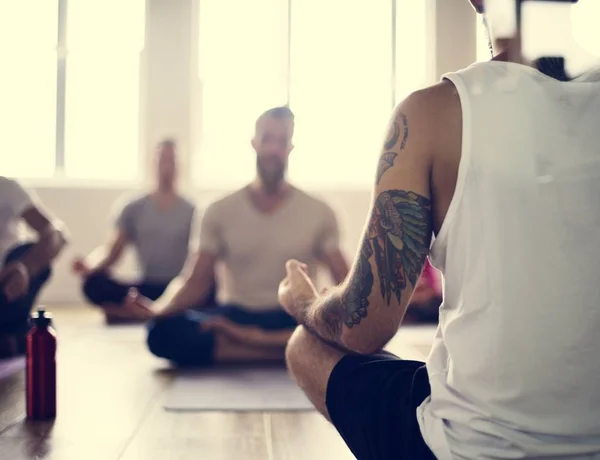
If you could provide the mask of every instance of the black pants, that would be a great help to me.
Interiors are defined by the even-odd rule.
[[[211,316],[218,315],[223,316],[231,321],[241,325],[254,326],[267,330],[293,329],[297,324],[294,319],[278,306],[269,311],[255,312],[248,311],[242,307],[229,305],[202,309],[201,311],[189,310],[178,315],[157,320],[149,324],[147,343],[150,351],[158,357],[166,359],[179,367],[204,366],[213,363],[214,334],[210,331],[201,331],[201,324],[206,315]]]
[[[158,299],[164,292],[168,286],[168,282],[159,283],[153,282],[131,283],[124,283],[116,281],[104,273],[94,273],[85,280],[83,287],[83,292],[87,300],[94,305],[102,306],[108,304],[121,305],[125,299],[129,290],[135,288],[144,296],[152,300]]]
[[[326,395],[326,404],[332,422],[352,452],[358,460],[435,460],[435,457],[425,443],[421,434],[416,415],[417,408],[431,393],[428,375],[424,363],[420,362],[402,360],[389,352],[381,352],[370,356],[358,355],[347,355],[338,362],[329,378]]]
[[[86,299],[94,305],[101,306],[109,304],[114,305],[121,305],[125,299],[130,288],[136,288],[140,294],[154,301],[158,299],[165,291],[170,281],[166,282],[144,281],[140,283],[125,283],[117,281],[104,273],[95,273],[87,278],[83,285],[83,292]],[[205,304],[213,305],[215,302],[215,289],[214,286]]]
[[[2,286],[0,286],[0,335],[6,339],[8,335],[18,343],[18,348],[15,352],[20,353],[24,352],[24,340],[28,327],[30,313],[41,289],[47,282],[51,275],[51,269],[48,267],[30,279],[29,290],[25,295],[15,300],[9,302],[2,290]],[[29,250],[34,244],[30,243],[17,247],[9,252],[5,260],[5,264],[21,259]],[[0,343],[0,353],[6,355],[1,349],[4,348]]]

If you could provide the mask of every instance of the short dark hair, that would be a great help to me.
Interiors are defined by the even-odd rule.
[[[275,107],[268,110],[264,112],[257,118],[255,128],[257,129],[260,122],[264,119],[268,117],[272,117],[273,118],[290,120],[294,124],[295,116],[291,109],[287,106],[278,106],[280,107]]]

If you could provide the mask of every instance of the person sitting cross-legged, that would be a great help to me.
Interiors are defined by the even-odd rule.
[[[116,221],[116,228],[109,245],[100,248],[85,259],[76,259],[73,264],[74,271],[81,277],[83,294],[89,303],[100,308],[105,315],[107,323],[138,322],[150,317],[152,313],[135,301],[139,295],[155,300],[161,296],[171,281],[180,274],[190,253],[190,245],[196,209],[194,204],[179,194],[177,190],[177,163],[176,146],[174,141],[168,139],[158,144],[155,161],[156,186],[152,192],[130,201],[122,208]],[[133,283],[118,279],[110,272],[121,259],[127,246],[134,248],[142,274],[141,281]]]
[[[258,118],[252,144],[256,152],[257,172],[255,180],[249,185],[219,200],[208,207],[201,222],[200,249],[194,268],[188,277],[173,283],[154,309],[160,311],[149,327],[147,345],[153,354],[180,366],[202,366],[227,362],[283,361],[285,345],[298,323],[279,306],[277,291],[279,282],[284,273],[284,263],[290,257],[302,257],[308,264],[311,276],[315,277],[318,264],[327,266],[336,284],[343,281],[347,273],[347,264],[339,249],[339,235],[337,221],[333,210],[323,202],[289,184],[285,179],[288,156],[292,150],[293,114],[287,107],[279,107],[266,112]],[[205,300],[219,263],[224,277],[216,280],[223,288],[222,303],[210,309]],[[206,304],[205,308],[196,308],[200,304]]]
[[[44,208],[33,192],[27,190],[15,180],[0,176],[0,359],[21,355],[25,354],[25,337],[29,327],[29,315],[42,289],[50,279],[52,271],[52,264],[66,245],[66,237],[63,224],[54,218]],[[22,222],[36,235],[33,241],[27,240],[18,229]]]
[[[600,66],[566,80],[561,60],[550,57],[531,64],[521,52],[521,31],[514,37],[499,36],[494,42],[496,58],[444,76],[441,83],[415,92],[394,110],[380,157],[372,201],[363,237],[348,278],[340,287],[320,296],[299,260],[287,263],[287,275],[280,287],[280,304],[301,324],[289,341],[286,353],[289,370],[318,410],[333,424],[358,460],[476,460],[529,459],[591,460],[600,458],[600,315],[598,275],[600,271]],[[439,325],[427,363],[405,360],[384,350],[399,328],[427,257],[443,274],[443,303],[439,313]],[[470,0],[481,14],[492,1]],[[531,8],[529,21],[544,21]],[[512,1],[513,7],[538,2]]]

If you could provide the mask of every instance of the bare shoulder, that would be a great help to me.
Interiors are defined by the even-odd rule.
[[[414,92],[407,97],[396,109],[396,119],[402,115],[409,116],[413,119],[413,124],[417,124],[425,130],[439,130],[453,121],[452,125],[456,125],[457,115],[459,122],[461,117],[461,110],[460,99],[455,86],[449,80],[445,80],[437,84]],[[435,132],[438,134],[444,134],[437,131]]]
[[[417,91],[408,96],[396,109],[394,119],[399,123],[409,123],[412,135],[413,146],[417,147],[421,152],[428,152],[433,160],[441,156],[454,155],[456,150],[460,151],[462,132],[462,114],[460,98],[455,86],[447,79],[437,84]]]

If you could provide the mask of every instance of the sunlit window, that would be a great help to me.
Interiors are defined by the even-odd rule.
[[[67,51],[65,130],[65,174],[70,177],[90,179],[134,179],[140,169],[139,137],[140,103],[140,54],[143,48],[144,36],[145,0],[104,0],[100,3],[87,0],[69,0],[67,20]]]
[[[0,53],[3,63],[0,79],[0,136],[4,152],[0,158],[2,174],[15,177],[46,178],[56,175],[84,179],[133,179],[140,169],[139,137],[140,101],[140,53],[144,45],[145,0],[105,0],[98,2],[83,0],[0,0]]]
[[[276,105],[289,104],[296,116],[295,149],[290,158],[290,178],[299,185],[338,186],[371,185],[379,151],[393,105],[411,92],[429,83],[427,41],[427,2],[397,0],[395,18],[391,1],[353,0],[291,0],[285,3],[278,0],[234,1],[200,0],[199,73],[201,83],[197,151],[194,156],[194,178],[200,186],[239,186],[254,175],[255,155],[250,145],[255,120],[261,112]]]
[[[56,53],[58,19],[58,2],[54,0],[20,0],[16,1],[0,0],[0,55],[2,59],[2,69],[0,73],[0,141],[2,148],[0,155],[0,167],[1,175],[27,177],[50,177],[55,171],[57,62]]]

